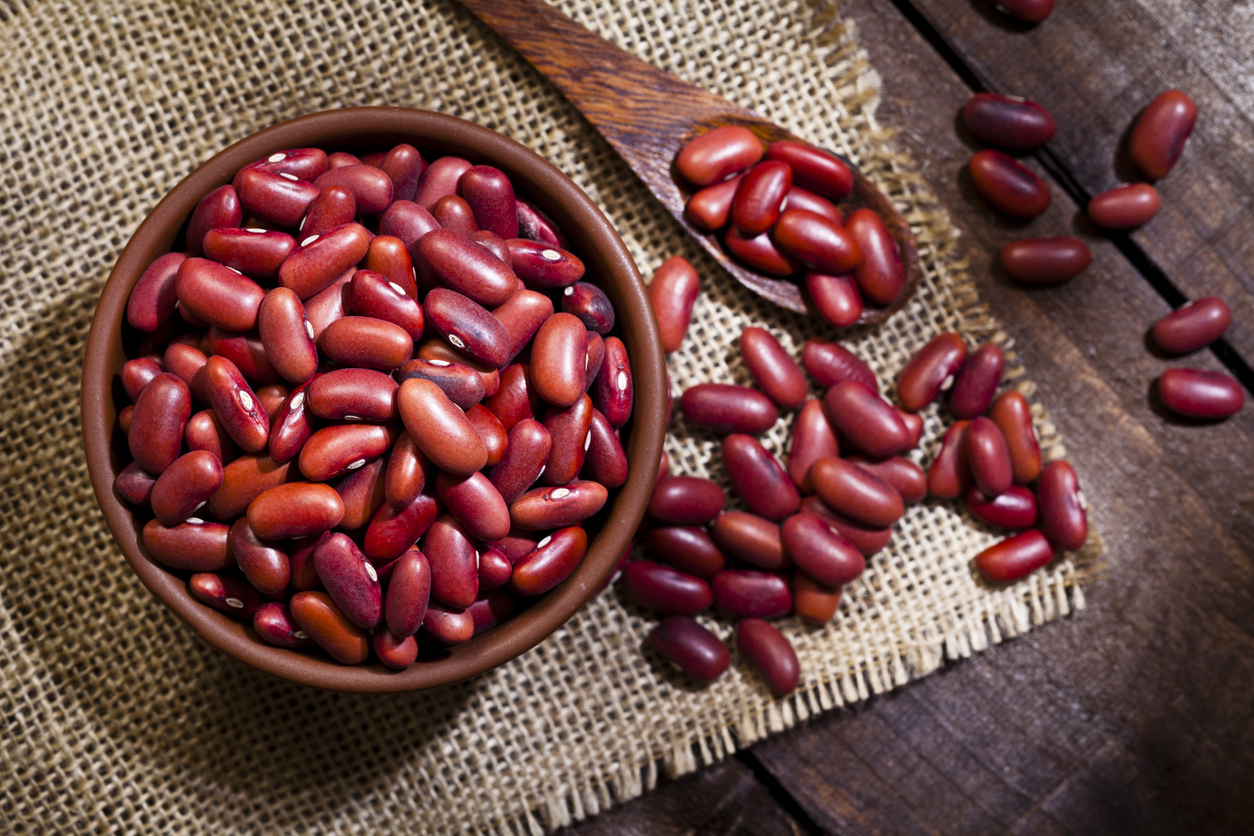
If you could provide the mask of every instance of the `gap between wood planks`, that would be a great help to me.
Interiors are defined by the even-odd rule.
[[[895,7],[973,92],[997,92],[995,88],[977,73],[918,9],[908,0],[890,0]],[[1190,300],[1142,248],[1133,241],[1128,233],[1109,233],[1105,236],[1172,308],[1177,308]],[[1081,208],[1086,207],[1092,196],[1061,160],[1046,146],[1031,153],[1055,182]],[[1227,341],[1221,338],[1209,346],[1211,351],[1248,392],[1254,393],[1254,370]]]
[[[749,769],[755,778],[767,791],[771,797],[792,819],[802,833],[813,836],[824,833],[823,829],[809,814],[800,803],[768,768],[756,757],[751,748],[738,750],[734,755],[735,759]]]

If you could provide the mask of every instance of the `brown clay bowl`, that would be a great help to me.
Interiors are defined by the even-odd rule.
[[[523,145],[488,129],[454,117],[411,109],[370,107],[316,113],[278,124],[237,142],[196,169],[163,198],[135,232],[114,267],[96,309],[85,354],[81,395],[81,417],[85,450],[94,491],[114,538],[144,585],[204,640],[245,664],[287,680],[324,689],[355,692],[403,692],[429,688],[476,676],[517,656],[546,638],[603,587],[641,520],[654,483],[665,427],[664,360],[656,324],[635,264],[614,228],[587,195],[559,170]],[[631,354],[636,401],[627,448],[631,475],[589,526],[591,539],[584,561],[570,578],[508,621],[431,659],[421,654],[414,666],[397,673],[375,662],[353,667],[340,665],[320,653],[292,651],[264,644],[250,628],[208,607],[189,595],[185,573],[174,572],[148,557],[140,533],[151,512],[134,511],[113,492],[114,477],[131,460],[126,441],[117,424],[117,412],[129,402],[120,386],[120,370],[137,335],[124,321],[127,299],[138,277],[152,260],[182,244],[183,226],[202,196],[227,182],[243,165],[283,149],[305,147],[354,151],[385,150],[403,142],[416,146],[429,158],[451,153],[505,170],[519,192],[544,210],[564,229],[591,276],[610,297],[617,311],[616,331]]]

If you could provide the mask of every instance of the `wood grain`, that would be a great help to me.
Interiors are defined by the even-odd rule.
[[[725,253],[717,235],[706,233],[688,224],[684,209],[691,194],[675,171],[674,160],[685,143],[714,128],[734,124],[751,129],[763,142],[800,139],[750,110],[664,72],[593,33],[541,0],[460,0],[463,4],[501,36],[567,97],[614,148],[679,223],[740,283],[775,303],[798,312],[806,312],[810,306],[796,281],[773,279],[748,270]],[[895,303],[882,309],[867,304],[858,323],[878,323],[899,310],[916,290],[920,275],[916,244],[907,223],[890,200],[853,166],[854,192],[838,205],[846,216],[857,208],[870,208],[883,219],[902,256],[906,285]]]

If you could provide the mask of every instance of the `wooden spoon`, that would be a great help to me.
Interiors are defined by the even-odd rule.
[[[683,209],[691,192],[684,187],[673,165],[680,149],[692,138],[722,125],[743,125],[766,142],[781,140],[804,141],[747,109],[674,77],[598,36],[541,0],[460,0],[463,4],[512,46],[571,101],[615,149],[682,226],[743,285],[785,308],[804,313],[809,309],[797,282],[758,275],[725,254],[717,237],[689,225]],[[839,204],[846,216],[857,208],[869,208],[881,217],[900,250],[906,285],[897,300],[887,308],[865,307],[859,324],[880,323],[902,307],[918,286],[920,274],[916,244],[906,221],[891,202],[852,164],[854,192]]]

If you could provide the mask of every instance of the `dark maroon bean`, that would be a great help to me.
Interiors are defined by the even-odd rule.
[[[509,586],[514,593],[526,597],[535,597],[551,590],[571,575],[582,561],[587,548],[587,535],[582,527],[576,525],[559,529],[538,543],[533,551],[523,557],[514,565]]]
[[[439,229],[440,227],[428,210],[408,200],[396,200],[380,218],[379,235],[395,237],[402,241],[409,250],[412,256],[418,240],[429,232]]]
[[[345,508],[345,514],[339,526],[346,531],[354,531],[367,525],[384,501],[385,460],[377,459],[341,476],[333,485],[340,495]]]
[[[619,428],[630,418],[633,402],[633,389],[631,368],[625,347],[617,337],[608,337],[604,342],[605,353],[601,368],[592,390],[593,402],[613,427]]]
[[[741,621],[737,624],[735,633],[737,650],[762,677],[773,695],[777,697],[785,696],[796,689],[800,676],[800,667],[795,651],[789,641],[779,630],[761,619],[749,618]]]
[[[393,182],[393,202],[400,200],[410,201],[416,192],[418,181],[427,164],[417,149],[407,144],[400,144],[389,150],[378,166]]]
[[[184,429],[191,412],[191,395],[187,385],[177,376],[168,372],[157,375],[146,385],[138,398],[127,438],[130,451],[134,460],[149,474],[159,475],[180,456]]]
[[[281,464],[289,461],[297,455],[313,432],[309,414],[306,408],[306,391],[309,384],[307,383],[294,389],[272,419],[268,442],[269,452],[274,461]]]
[[[761,327],[748,327],[741,333],[740,346],[744,360],[755,380],[765,393],[781,407],[790,408],[797,406],[805,401],[808,388],[803,372],[772,335]]]
[[[422,339],[424,327],[424,315],[421,307],[400,284],[389,281],[379,274],[369,270],[357,270],[349,286],[349,303],[353,313],[382,320],[401,327],[414,341]]]
[[[739,432],[744,433],[761,433],[772,427],[778,418],[778,410],[773,402],[760,392],[745,387],[728,384],[705,383],[696,385],[684,391],[681,400],[681,406],[686,420],[719,433]]]
[[[842,586],[859,577],[865,569],[865,559],[858,549],[838,535],[819,518],[807,513],[798,513],[785,520],[781,528],[782,543],[786,551],[800,570],[813,579],[828,586]]]
[[[508,435],[500,422],[491,411],[481,404],[475,404],[466,411],[467,418],[483,441],[487,453],[486,466],[498,464],[503,457],[508,445]]]
[[[329,324],[318,338],[318,349],[329,359],[343,365],[386,371],[396,368],[413,355],[413,340],[405,330],[397,325],[367,316],[346,316]]]
[[[786,163],[772,160],[758,163],[742,179],[733,200],[731,211],[731,221],[745,236],[755,236],[764,232],[772,226],[779,217],[782,202],[792,184],[792,170]]]
[[[223,474],[222,465],[216,456],[206,451],[192,451],[181,456],[162,472],[152,487],[149,501],[156,517],[165,526],[174,526],[184,521],[208,501],[221,485]]]
[[[388,460],[388,465],[385,481],[385,499],[396,510],[402,510],[411,504],[423,490],[433,466],[426,457],[416,446],[407,432],[402,432],[393,448]]]
[[[425,313],[430,326],[454,346],[474,358],[488,364],[498,366],[507,362],[510,345],[509,334],[499,320],[480,305],[462,294],[440,287],[428,293],[424,303]],[[585,331],[580,323],[580,332]]]
[[[152,490],[156,482],[156,478],[145,472],[137,462],[131,462],[115,478],[114,487],[117,494],[128,503],[138,506],[149,504]]]
[[[260,339],[265,355],[277,373],[293,383],[300,383],[310,380],[317,369],[318,355],[313,336],[313,328],[306,317],[304,307],[296,293],[287,288],[279,287],[272,290],[267,294],[259,308],[257,321]]]
[[[502,460],[489,471],[489,478],[507,503],[511,503],[525,492],[545,468],[551,447],[549,431],[539,422],[527,418],[518,421],[509,432],[509,442]]]
[[[880,305],[890,305],[898,299],[904,286],[904,273],[898,249],[881,218],[872,209],[857,209],[846,219],[845,228],[857,245],[863,259],[853,270],[854,278],[863,298]]]
[[[656,271],[648,287],[651,304],[658,322],[659,331],[664,351],[669,353],[678,349],[682,343],[690,322],[692,312],[699,290],[699,277],[694,267],[683,256],[673,256],[665,261]]]
[[[269,418],[256,396],[234,363],[224,357],[214,356],[209,358],[203,370],[205,392],[210,405],[232,439],[244,450],[254,453],[266,448],[270,426]]]
[[[569,249],[570,245],[562,230],[541,210],[520,198],[516,198],[520,231],[519,237],[525,238],[561,248]]]
[[[199,346],[208,355],[218,355],[231,361],[247,381],[258,386],[278,382],[281,377],[270,362],[257,330],[242,333],[223,330],[216,325],[210,325]]]
[[[833,387],[846,380],[854,380],[873,392],[878,392],[878,382],[874,373],[866,363],[854,354],[836,342],[826,343],[813,338],[807,340],[803,346],[802,359],[807,372],[823,388]]]
[[[467,366],[442,360],[415,359],[407,361],[401,366],[398,376],[401,382],[413,378],[428,380],[442,389],[452,402],[464,410],[468,410],[483,399],[484,389],[482,378],[475,370]]]
[[[773,571],[785,569],[792,565],[784,549],[779,525],[754,514],[738,511],[732,511],[720,515],[713,523],[710,534],[716,544],[729,554],[762,569]]]
[[[185,442],[189,451],[205,450],[213,454],[219,461],[228,463],[235,459],[241,452],[211,409],[207,409],[192,415],[185,429]]]
[[[429,212],[442,196],[456,194],[458,182],[463,173],[473,167],[469,161],[455,156],[445,156],[437,159],[430,163],[421,174],[412,201]]]
[[[742,434],[730,434],[723,439],[723,453],[724,463],[734,490],[738,493],[752,512],[772,520],[779,520],[795,512],[800,506],[800,496],[794,484],[784,469],[768,451],[753,437]]]
[[[365,256],[369,250],[371,235],[364,227],[356,223],[349,223],[326,230],[320,234],[306,236],[300,239],[298,248],[284,261],[279,270],[279,281],[282,286],[290,288],[303,300],[308,299],[331,285]]]
[[[730,665],[730,654],[722,641],[690,616],[674,615],[664,619],[649,633],[649,643],[662,657],[676,666],[685,674],[701,681],[710,682],[722,675]]]
[[[539,541],[543,538],[542,534],[525,531],[514,527],[509,536],[488,545],[501,551],[513,565],[535,549]]]
[[[143,272],[132,290],[127,305],[127,321],[140,331],[153,332],[166,323],[174,312],[177,300],[176,279],[180,267],[187,257],[184,253],[167,253],[153,261]]]
[[[474,232],[469,236],[471,241],[487,250],[503,262],[508,264],[511,260],[508,246],[505,240],[487,230],[481,229]]]
[[[395,564],[388,583],[385,605],[385,615],[388,628],[396,636],[412,636],[422,624],[429,604],[431,585],[431,573],[428,561],[424,554],[416,548],[410,548]]]
[[[1030,530],[1014,535],[987,548],[977,555],[974,562],[977,569],[990,581],[1005,582],[1016,580],[1027,575],[1050,562],[1054,556],[1053,550],[1045,536],[1038,531]]]
[[[792,594],[786,577],[779,574],[749,570],[724,570],[713,577],[711,584],[716,609],[735,618],[751,617],[769,619],[787,615],[792,609]]]
[[[1135,166],[1149,179],[1156,180],[1165,177],[1182,154],[1186,142],[1193,129],[1197,114],[1196,105],[1188,95],[1179,90],[1172,89],[1159,94],[1139,115],[1128,138],[1128,151]]]
[[[1017,150],[1031,150],[1042,146],[1052,139],[1056,131],[1056,124],[1048,110],[1036,103],[1025,99],[992,93],[981,93],[974,96],[967,102],[962,111],[964,123],[976,138],[991,145]]]
[[[306,482],[290,482],[267,489],[249,503],[247,513],[249,525],[259,538],[270,540],[294,538],[329,530],[339,524],[343,517],[344,507],[339,494],[329,485]]]
[[[813,487],[808,478],[809,467],[820,458],[839,455],[839,445],[824,412],[822,400],[812,399],[807,401],[794,422],[788,462],[788,473],[799,490],[804,493],[813,493]]]
[[[1042,531],[1054,547],[1073,551],[1078,550],[1084,545],[1088,531],[1085,504],[1074,469],[1066,461],[1052,461],[1045,465],[1040,475],[1037,490]]]
[[[353,195],[358,213],[364,215],[374,215],[382,213],[392,203],[393,185],[390,177],[379,169],[369,165],[350,165],[330,169],[315,180],[313,185],[321,190],[335,185],[349,190]]]
[[[242,209],[264,220],[286,228],[296,227],[321,189],[291,174],[255,168],[241,171],[234,183]]]
[[[440,512],[440,506],[436,499],[427,493],[421,493],[410,505],[398,510],[387,504],[381,505],[367,528],[363,541],[363,548],[367,557],[373,562],[381,565],[400,556],[428,531]]]
[[[824,408],[831,425],[858,449],[874,458],[884,458],[908,449],[909,434],[900,416],[894,408],[873,391],[852,379],[831,387],[824,399]]]
[[[517,604],[513,596],[502,590],[493,590],[481,595],[471,607],[466,611],[472,618],[474,626],[473,635],[477,636],[502,623],[511,617],[517,608]]]
[[[1025,485],[1036,479],[1041,469],[1041,453],[1034,427],[1030,407],[1025,397],[1017,391],[1009,391],[997,398],[989,412],[989,416],[1002,432],[1011,458],[1014,484]]]
[[[799,209],[812,212],[828,218],[838,224],[843,224],[844,218],[839,208],[828,199],[794,184],[787,193],[781,206],[781,212],[791,209]]]
[[[664,565],[646,560],[636,560],[628,563],[622,573],[622,583],[627,597],[640,606],[665,615],[693,615],[706,609],[711,605],[713,598],[709,585],[706,581]]]
[[[414,354],[417,359],[432,360],[442,360],[467,366],[473,369],[479,374],[484,385],[485,397],[491,397],[500,387],[500,374],[498,368],[476,359],[461,351],[455,349],[443,338],[436,336],[421,343]]]
[[[529,418],[538,413],[542,404],[530,381],[530,367],[526,364],[514,364],[502,371],[500,387],[497,393],[487,399],[484,403],[497,417],[507,431],[524,418]]]
[[[527,284],[545,288],[564,288],[580,280],[584,276],[585,268],[581,260],[571,252],[522,238],[513,238],[506,241],[510,251],[511,265],[515,274]]]
[[[724,181],[699,190],[691,197],[686,205],[686,217],[693,226],[704,232],[715,232],[726,226],[730,218],[732,203],[740,183],[746,175],[741,174]]]
[[[205,321],[233,331],[248,331],[256,325],[258,310],[266,293],[255,282],[234,270],[206,259],[190,258],[182,262],[176,275],[175,288],[181,309],[187,310]]]
[[[246,621],[255,618],[255,614],[266,607],[266,600],[246,583],[230,577],[211,572],[192,574],[188,582],[189,591],[200,601],[235,619]]]
[[[966,452],[966,434],[970,425],[970,421],[960,420],[949,427],[944,436],[941,446],[928,471],[928,490],[931,495],[941,498],[952,499],[962,496],[972,485],[972,476]]]
[[[143,528],[142,537],[146,552],[155,560],[171,568],[196,572],[216,572],[234,565],[235,559],[229,547],[229,526],[220,523],[208,522],[192,516],[186,521],[171,527],[163,526],[157,519],[150,520]]]
[[[431,571],[431,599],[450,607],[464,608],[472,605],[478,593],[478,576],[476,551],[467,534],[451,515],[445,514],[436,520],[423,536],[422,551],[427,557]]]
[[[368,633],[357,626],[339,609],[329,595],[323,592],[307,591],[295,594],[289,603],[292,616],[303,632],[310,636],[322,649],[338,662],[350,665],[359,664],[367,659],[370,651],[370,642]]]
[[[315,432],[305,444],[300,452],[298,464],[302,474],[311,481],[322,482],[335,478],[360,467],[386,453],[396,441],[398,431],[395,425],[357,424],[341,424],[322,428]]]
[[[200,256],[203,252],[202,242],[206,233],[213,229],[230,228],[238,228],[244,215],[236,189],[229,184],[214,189],[198,203],[189,221],[186,236],[187,251],[193,256]]]
[[[584,383],[587,366],[587,330],[576,316],[565,313],[556,313],[548,318],[536,333],[531,350],[531,379],[538,394],[546,401],[558,407],[570,407],[584,397]]]
[[[645,539],[650,555],[659,558],[680,571],[693,576],[708,579],[726,566],[726,559],[704,528],[675,526],[651,529]]]
[[[1196,350],[1220,338],[1231,323],[1231,312],[1223,300],[1217,297],[1206,297],[1187,304],[1161,319],[1153,325],[1152,333],[1155,343],[1165,351],[1174,354],[1185,354]]]
[[[123,366],[120,374],[123,387],[132,401],[137,400],[145,385],[155,377],[163,372],[161,365],[150,357],[138,357],[128,361]]]
[[[816,496],[807,498],[802,504],[802,510],[819,518],[835,532],[853,545],[865,556],[871,556],[883,549],[891,539],[892,527],[880,528],[865,525],[838,513],[825,506],[820,498]]]
[[[701,525],[717,517],[724,507],[725,497],[723,490],[715,483],[708,479],[685,476],[673,476],[661,480],[657,483],[648,504],[648,515],[658,521],[679,525]]]
[[[608,489],[620,487],[625,483],[628,475],[628,461],[618,436],[614,429],[600,412],[593,408],[588,437],[589,441],[584,466],[588,478],[603,485]]]
[[[611,302],[602,290],[595,285],[585,282],[577,282],[564,289],[561,303],[562,311],[577,316],[584,324],[586,328],[602,335],[606,334],[613,328],[615,321],[615,313]]]
[[[317,645],[312,638],[299,627],[286,604],[274,600],[257,607],[252,620],[253,628],[262,639],[268,643],[280,647],[295,649],[313,648]]]
[[[1054,0],[997,0],[994,6],[1003,12],[1022,21],[1034,24],[1042,21],[1051,14],[1054,4]]]
[[[850,272],[863,263],[864,256],[858,242],[850,231],[819,214],[799,209],[790,209],[781,214],[771,233],[773,242],[784,252],[820,272],[836,275]],[[862,287],[863,292],[867,292],[867,287]]]
[[[232,524],[229,537],[231,550],[236,561],[251,585],[264,595],[273,598],[281,596],[290,581],[290,566],[288,556],[284,551],[256,537],[244,517]]]
[[[824,320],[839,327],[847,327],[855,324],[862,315],[863,305],[860,292],[852,274],[839,275],[835,276],[808,271],[805,277],[806,289],[816,310]]]
[[[958,418],[973,418],[984,413],[992,402],[1004,368],[1004,355],[1001,347],[990,343],[981,347],[970,356],[958,377],[950,393],[950,409]]]
[[[495,487],[483,473],[477,472],[466,476],[455,476],[445,473],[438,473],[435,482],[439,495],[445,506],[469,536],[480,541],[494,541],[507,536],[511,525],[508,507]]]
[[[204,237],[203,246],[206,257],[258,281],[274,280],[280,265],[296,247],[296,240],[291,236],[282,232],[257,228],[245,229],[228,228],[210,230]]]
[[[585,357],[584,390],[585,394],[590,389],[599,373],[605,356],[604,341],[600,334],[589,329],[586,333],[587,341],[587,349]]]
[[[498,169],[478,164],[465,171],[458,180],[458,191],[470,206],[479,228],[490,231],[506,240],[518,237],[518,214],[513,187],[506,175]]]
[[[897,385],[898,399],[905,410],[917,412],[936,399],[942,391],[951,387],[966,361],[968,349],[965,342],[958,333],[946,332],[935,337],[913,354],[900,374]]]
[[[356,203],[351,191],[340,186],[331,186],[321,191],[310,205],[301,223],[299,232],[302,239],[321,234],[336,226],[351,223],[356,215]]]
[[[328,156],[323,150],[316,148],[299,148],[282,150],[249,164],[236,175],[234,183],[236,189],[239,189],[238,180],[244,171],[256,169],[291,175],[302,181],[311,182],[328,169]]]
[[[976,486],[967,491],[965,499],[968,510],[978,519],[991,525],[1014,530],[1028,529],[1036,523],[1037,515],[1037,505],[1035,497],[1030,490],[1019,486],[1013,486],[995,498],[988,498]]]
[[[1048,185],[1028,168],[1000,151],[986,150],[976,153],[969,162],[968,168],[974,186],[984,200],[995,209],[1013,218],[1025,220],[1038,216],[1048,208],[1051,202],[1051,195]]]
[[[810,477],[818,495],[825,504],[837,512],[872,527],[887,527],[895,523],[904,513],[904,502],[894,487],[876,475],[847,460],[831,457],[818,460],[811,468]]]
[[[491,311],[505,328],[509,336],[509,359],[511,360],[525,348],[539,329],[554,313],[553,303],[548,297],[540,293],[526,289],[516,292],[508,301]]]
[[[1008,447],[1000,430],[991,419],[981,416],[972,421],[965,434],[966,457],[976,486],[986,497],[996,497],[1008,489],[1013,482],[1013,472]]]
[[[905,504],[914,504],[923,500],[927,495],[927,477],[919,467],[912,462],[900,456],[894,456],[880,461],[868,461],[859,457],[851,459],[859,466],[878,476],[897,490]]]
[[[438,385],[428,380],[413,378],[403,382],[398,393],[398,405],[406,428],[418,448],[440,469],[458,475],[467,475],[483,468],[487,458],[486,448],[478,434],[461,409],[454,404]]]
[[[1086,210],[1088,216],[1096,225],[1107,229],[1122,230],[1132,229],[1147,222],[1156,215],[1160,207],[1160,196],[1153,186],[1143,183],[1135,183],[1114,188],[1100,194],[1091,199]]]
[[[344,317],[352,307],[348,303],[349,289],[348,285],[356,271],[351,267],[333,281],[331,285],[304,301],[306,317],[313,329],[315,342],[330,323]]]
[[[357,368],[342,368],[319,376],[311,382],[306,392],[308,410],[322,419],[381,423],[396,419],[399,415],[396,403],[398,385],[389,375],[371,369]]]
[[[472,235],[479,230],[473,210],[468,202],[456,195],[447,195],[439,199],[432,210],[432,215],[444,230],[455,233],[464,239],[468,239]]]
[[[783,140],[770,143],[766,152],[766,158],[787,163],[793,171],[794,181],[800,186],[832,200],[838,201],[849,195],[853,188],[852,173],[847,165],[834,155],[804,143]]]
[[[676,168],[686,181],[698,187],[712,185],[752,166],[762,158],[764,151],[761,141],[748,128],[729,125],[713,129],[689,141],[680,151],[676,160]]]
[[[526,530],[548,530],[579,524],[599,511],[604,505],[608,497],[607,489],[595,482],[578,480],[565,486],[539,488],[524,493],[510,505],[511,518],[515,527]]]
[[[496,547],[485,547],[480,554],[478,567],[480,596],[486,592],[498,589],[509,583],[513,569],[512,564],[506,555]]]
[[[742,262],[759,272],[774,276],[787,277],[799,272],[802,263],[789,252],[785,251],[782,245],[778,247],[772,237],[772,233],[765,232],[754,236],[742,235],[734,225],[728,229],[723,238],[725,249]],[[790,224],[797,220],[794,216]]]

